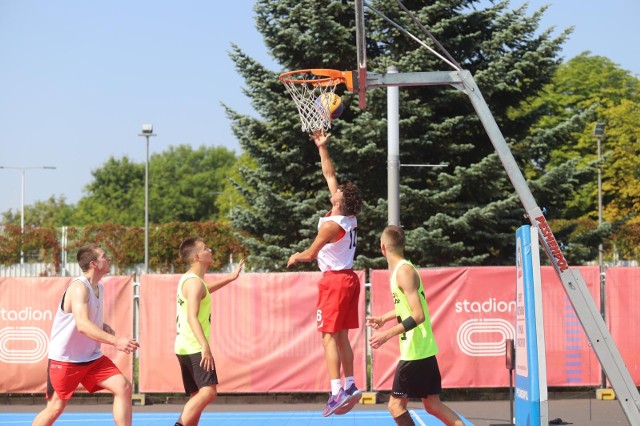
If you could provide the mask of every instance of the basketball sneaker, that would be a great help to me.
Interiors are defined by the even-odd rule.
[[[362,391],[358,390],[354,383],[345,392],[348,398],[345,403],[339,407],[335,410],[335,414],[342,415],[347,413],[352,410],[352,409],[360,400],[362,396]]]
[[[349,398],[342,387],[340,389],[337,395],[330,395],[326,406],[322,413],[325,418],[335,413],[338,408],[339,408],[347,402]]]

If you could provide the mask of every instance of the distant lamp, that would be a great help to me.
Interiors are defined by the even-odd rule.
[[[605,135],[605,123],[603,122],[599,122],[597,123],[596,123],[594,128],[593,135],[595,137],[604,137]]]
[[[138,135],[146,138],[146,150],[145,173],[145,197],[144,220],[144,269],[145,273],[149,274],[149,200],[149,137],[156,136],[153,132],[153,124],[142,124],[142,132]]]

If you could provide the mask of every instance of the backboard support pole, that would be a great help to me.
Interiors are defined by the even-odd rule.
[[[367,72],[366,81],[366,88],[398,86],[450,85],[466,93],[481,121],[523,206],[530,223],[537,228],[540,242],[552,263],[555,270],[596,355],[612,386],[623,410],[631,425],[640,425],[640,395],[603,319],[593,299],[579,270],[569,266],[540,208],[537,204],[495,120],[470,72],[466,70],[442,72],[395,73],[381,74]]]

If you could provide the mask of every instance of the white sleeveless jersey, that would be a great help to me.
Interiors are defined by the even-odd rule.
[[[71,284],[77,281],[82,281],[89,291],[88,310],[89,319],[101,329],[103,328],[103,305],[102,301],[103,293],[103,287],[101,283],[98,284],[99,297],[96,296],[90,283],[83,275],[71,281],[65,290],[63,297],[58,306],[53,323],[49,345],[49,359],[65,362],[71,362],[75,363],[91,361],[101,357],[100,342],[94,340],[79,332],[72,313],[65,312],[62,308],[62,301],[66,296],[67,290]]]
[[[322,272],[331,271],[336,271],[348,269],[352,269],[357,239],[357,221],[356,216],[331,216],[329,211],[329,214],[319,220],[318,229],[324,223],[330,221],[335,222],[344,229],[345,235],[339,240],[333,243],[328,243],[318,252],[317,260],[319,267]]]

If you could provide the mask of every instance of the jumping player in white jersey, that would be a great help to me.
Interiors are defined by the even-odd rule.
[[[350,182],[342,185],[338,184],[333,164],[326,145],[330,135],[321,131],[310,136],[315,143],[320,153],[322,170],[330,191],[332,208],[330,212],[319,221],[317,236],[309,248],[302,252],[297,252],[290,256],[287,268],[298,262],[310,262],[316,259],[323,274],[318,286],[317,319],[317,328],[322,334],[322,341],[331,384],[331,395],[323,412],[324,417],[334,414],[346,414],[359,401],[362,394],[354,384],[353,369],[354,356],[348,336],[348,331],[359,327],[358,312],[358,302],[360,291],[360,282],[352,269],[357,239],[357,222],[356,215],[362,207],[362,196],[357,186]],[[341,366],[345,377],[344,387],[341,382]]]
[[[103,287],[99,280],[110,271],[110,260],[105,252],[95,243],[79,249],[76,260],[84,273],[70,282],[65,290],[59,303],[53,323],[49,348],[49,361],[47,375],[47,406],[35,418],[32,425],[52,425],[62,413],[78,385],[82,384],[90,393],[103,389],[110,391],[114,395],[113,408],[114,423],[118,426],[130,426],[132,422],[132,385],[108,357],[104,356],[100,350],[101,344],[110,344],[120,351],[130,354],[139,347],[138,343],[127,336],[118,336],[110,326],[103,322]]]

